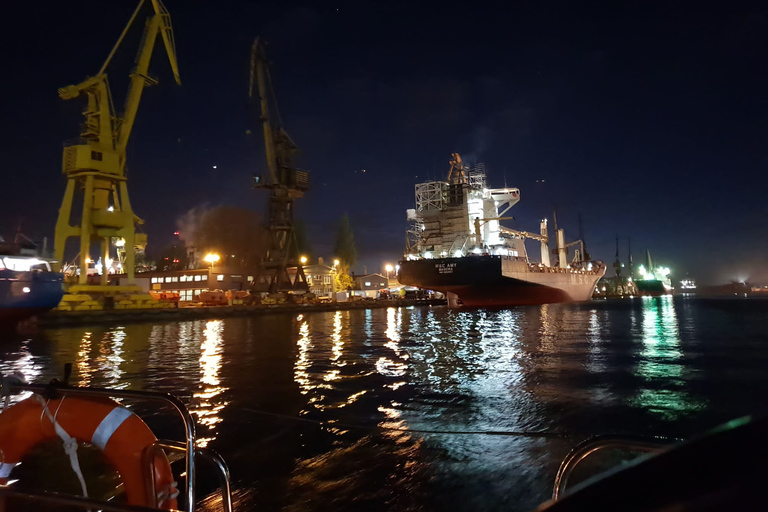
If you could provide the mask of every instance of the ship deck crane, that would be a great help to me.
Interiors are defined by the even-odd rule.
[[[146,86],[156,84],[157,80],[147,74],[157,35],[161,36],[176,82],[180,84],[174,39],[169,13],[160,0],[141,0],[99,72],[81,83],[59,88],[59,96],[66,100],[86,96],[87,102],[80,138],[65,144],[63,159],[63,173],[68,179],[56,226],[54,250],[56,260],[63,261],[66,241],[74,236],[80,239],[80,274],[77,285],[70,288],[70,293],[94,293],[113,291],[116,287],[107,287],[107,270],[102,274],[100,285],[87,285],[87,262],[92,241],[99,241],[103,261],[107,261],[111,239],[123,239],[126,250],[124,270],[128,278],[128,285],[122,292],[139,291],[134,284],[134,247],[144,245],[147,237],[136,233],[135,226],[144,222],[133,213],[128,194],[126,170],[126,149],[134,123],[143,90]],[[130,83],[122,114],[115,111],[105,70],[142,8],[146,3],[151,3],[153,13],[147,19],[142,40],[135,61],[135,66],[130,75]],[[76,190],[83,190],[81,219],[78,225],[70,225]]]
[[[296,169],[292,161],[299,150],[283,127],[274,95],[263,43],[257,38],[252,45],[249,88],[249,97],[254,111],[262,124],[268,173],[265,180],[258,176],[254,177],[254,187],[266,189],[270,192],[266,222],[268,233],[267,248],[257,270],[252,289],[257,292],[308,292],[308,287],[302,266],[297,260],[298,251],[294,228],[294,200],[303,196],[308,187],[308,172]],[[258,93],[258,106],[254,104]]]

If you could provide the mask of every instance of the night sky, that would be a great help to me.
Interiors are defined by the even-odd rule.
[[[414,183],[447,176],[450,152],[487,164],[491,186],[519,186],[523,200],[513,209],[513,227],[536,231],[540,217],[551,217],[554,207],[568,239],[577,239],[577,215],[582,213],[586,240],[593,257],[613,262],[615,234],[620,235],[624,259],[629,236],[637,263],[647,245],[657,263],[671,266],[675,282],[687,273],[702,283],[744,279],[768,283],[768,207],[766,201],[768,150],[768,3],[494,2],[422,3],[408,2],[258,2],[166,0],[174,25],[182,86],[176,86],[159,44],[150,68],[161,84],[145,90],[128,153],[129,188],[135,212],[146,220],[152,256],[171,240],[178,218],[194,207],[234,204],[263,211],[265,192],[250,189],[251,175],[265,168],[260,132],[247,106],[249,52],[255,35],[267,40],[276,95],[285,127],[303,151],[298,165],[311,171],[311,190],[298,206],[315,253],[331,259],[337,221],[345,210],[350,213],[360,256],[356,271],[373,271],[403,255],[406,208],[412,208]],[[3,168],[2,233],[12,233],[20,217],[27,235],[51,237],[65,182],[61,173],[62,141],[78,136],[83,101],[60,101],[56,89],[96,74],[137,3],[132,0],[79,0],[67,2],[4,3],[0,34],[4,70],[0,85],[0,147]],[[116,102],[121,105],[140,34],[136,26],[107,72]]]

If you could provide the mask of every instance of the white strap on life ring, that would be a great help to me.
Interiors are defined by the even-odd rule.
[[[40,395],[35,395],[37,400],[43,406],[43,412],[51,422],[57,435],[62,439],[64,449],[69,457],[71,466],[77,477],[81,486],[83,497],[89,497],[85,480],[81,470],[77,453],[78,444],[76,439],[69,435],[63,427],[56,421],[56,417],[50,411],[48,407],[48,402]],[[65,398],[62,398],[59,404],[60,408]],[[58,408],[56,412],[58,413]]]
[[[114,433],[122,424],[126,419],[130,417],[133,413],[124,407],[117,406],[105,416],[96,429],[92,437],[92,444],[96,446],[101,450],[104,451],[107,444]]]

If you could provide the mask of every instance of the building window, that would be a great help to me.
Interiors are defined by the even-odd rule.
[[[331,276],[329,275],[325,275],[324,278],[324,283],[327,284],[331,284]]]
[[[380,285],[382,288],[386,287],[386,284],[384,283],[380,283]]]
[[[371,282],[366,282],[363,284],[367,287],[371,286]]]
[[[249,276],[251,275],[247,276],[247,280],[248,282],[252,282],[254,278],[252,277],[254,276]]]
[[[234,279],[238,279],[243,277],[240,275],[232,275],[231,278]]]
[[[202,276],[198,275],[195,275],[194,277],[194,281],[201,281]]]
[[[158,278],[154,277],[151,278],[151,283],[156,283],[158,282]]]
[[[185,282],[187,281],[187,277],[186,275],[182,275],[181,277],[180,275],[180,282]]]
[[[91,159],[95,161],[102,161],[103,159],[103,153],[101,152],[95,151],[91,151]]]
[[[170,277],[166,277],[165,280],[166,283],[168,283],[172,282],[172,278]]]
[[[171,279],[172,282],[178,282],[178,276],[173,276]]]
[[[218,274],[217,277],[217,281],[221,282],[222,281],[224,280],[224,275],[222,274]]]

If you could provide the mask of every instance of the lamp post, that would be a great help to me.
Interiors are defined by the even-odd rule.
[[[387,278],[390,279],[391,279],[391,273],[394,269],[393,265],[389,264],[386,264],[385,269],[387,273]]]
[[[212,253],[208,253],[204,258],[204,261],[210,263],[211,267],[212,270],[214,265],[214,264],[220,260],[220,256],[217,254]]]

